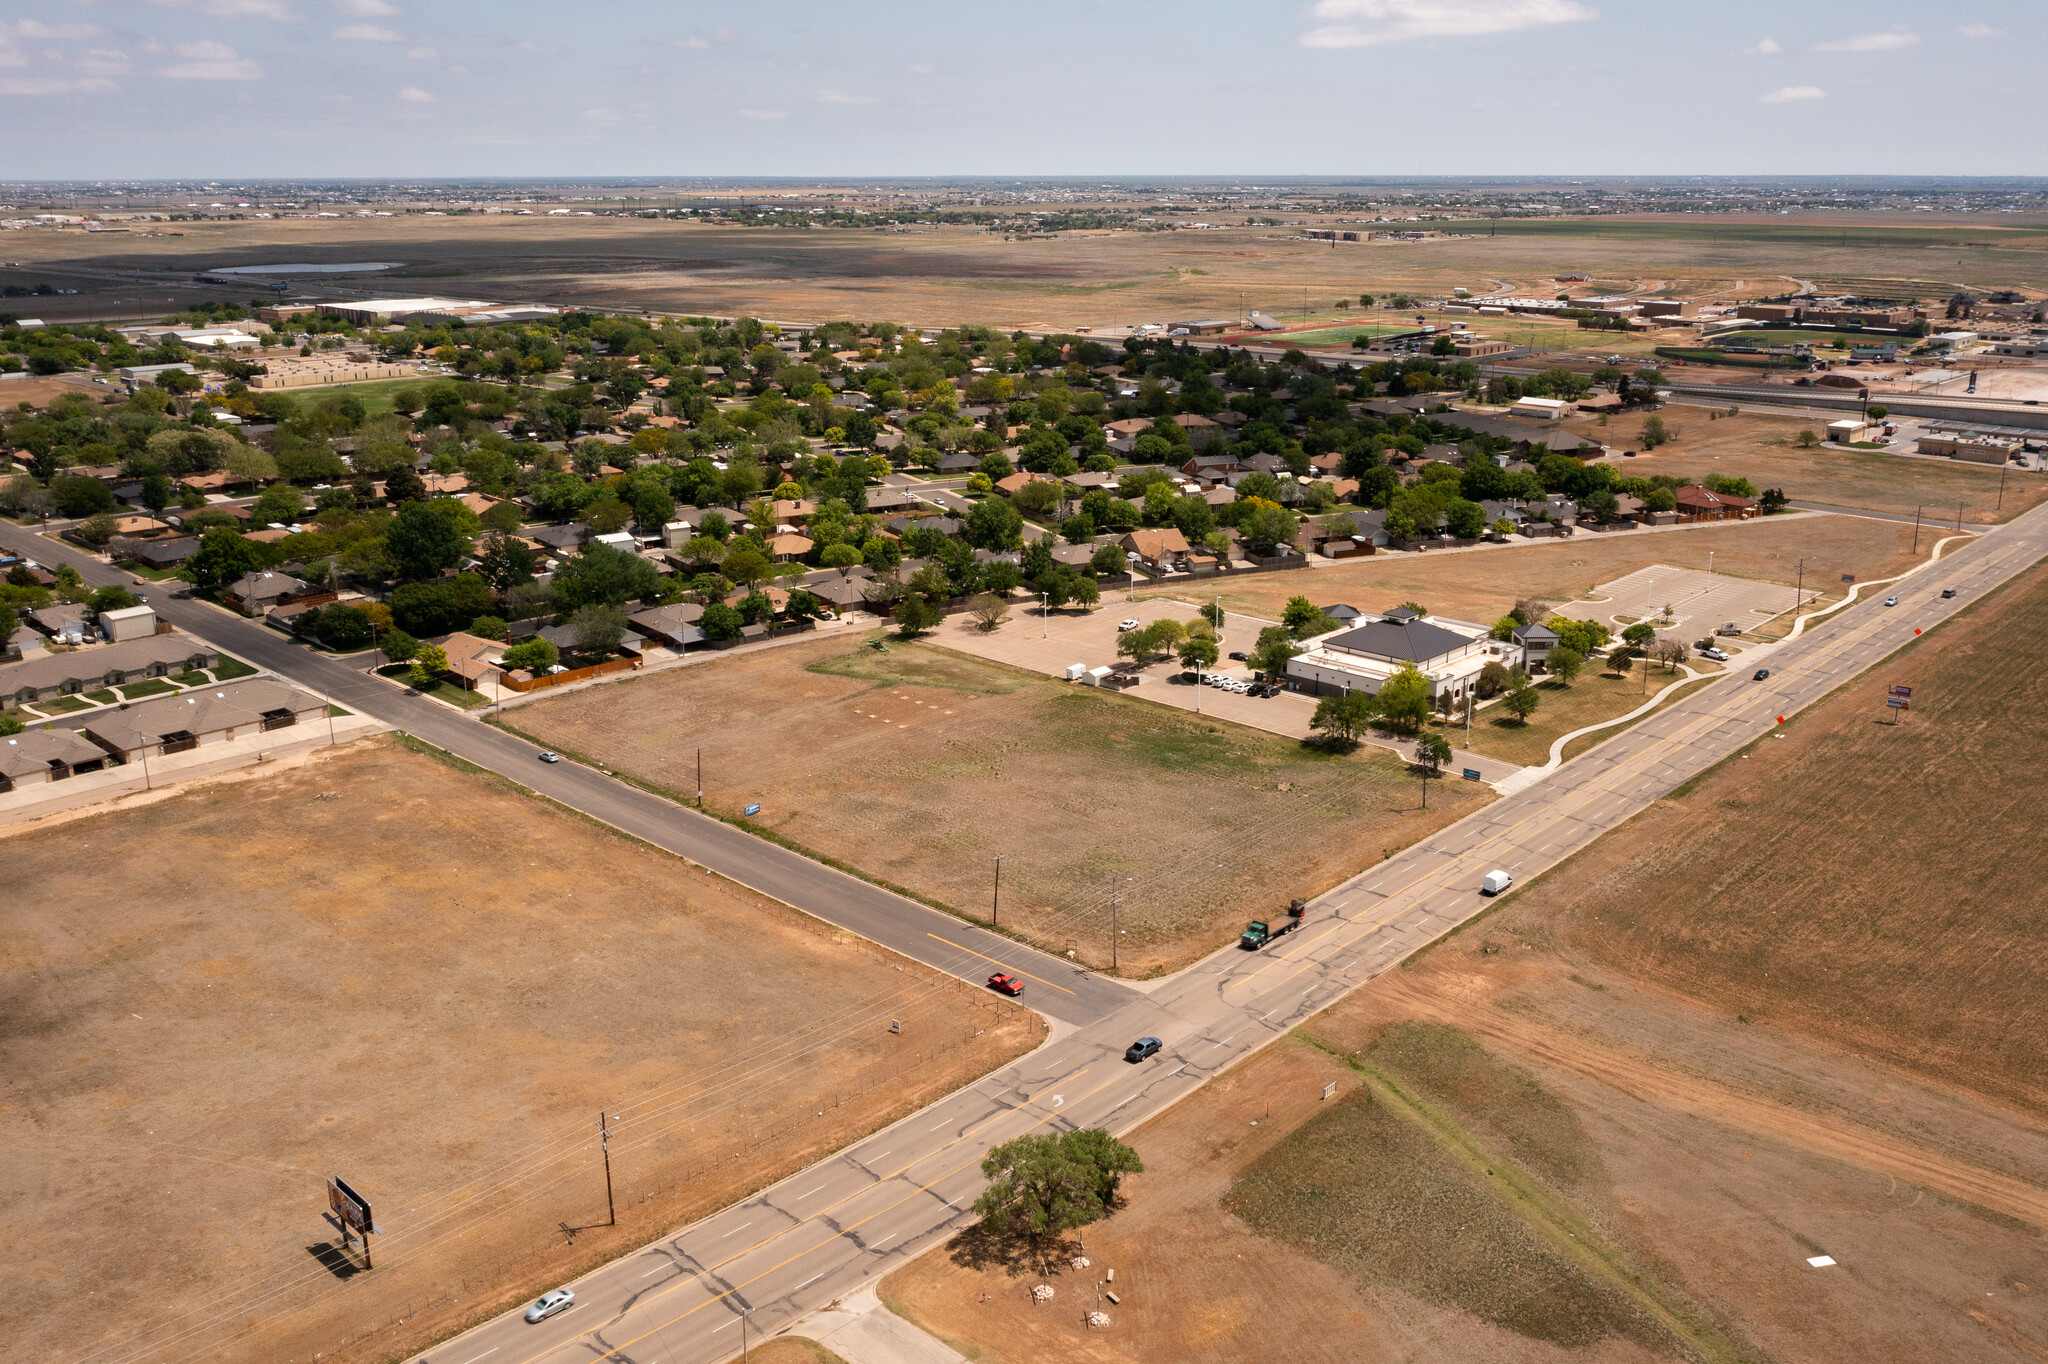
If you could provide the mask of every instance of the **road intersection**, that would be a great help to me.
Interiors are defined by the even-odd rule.
[[[1039,1050],[793,1176],[576,1281],[577,1308],[535,1326],[510,1313],[416,1357],[421,1364],[592,1364],[596,1361],[710,1364],[738,1353],[740,1334],[773,1334],[956,1232],[982,1185],[979,1162],[990,1147],[1028,1132],[1099,1126],[1126,1132],[1357,987],[1485,910],[1479,878],[1502,867],[1522,886],[1871,666],[2048,555],[2048,507],[2042,507],[1905,576],[1897,609],[1863,602],[1815,621],[1795,639],[1770,647],[1768,680],[1733,674],[1674,703],[1548,775],[1348,880],[1312,903],[1305,928],[1260,954],[1230,948],[1143,990],[1103,980],[572,763],[541,769],[527,743],[398,691],[194,601],[166,602],[166,616],[249,658],[562,802],[936,966],[976,980],[996,963],[1030,977],[1026,1000],[1063,1024]],[[1136,1066],[1122,1061],[1123,1047],[1142,1034],[1163,1038],[1165,1050]],[[28,552],[87,568],[90,561],[37,540]],[[403,1253],[403,1228],[395,1228],[382,1253]],[[629,1136],[636,1116],[626,1109],[614,1131]],[[35,539],[0,527],[0,544]],[[93,564],[99,582],[118,576]]]

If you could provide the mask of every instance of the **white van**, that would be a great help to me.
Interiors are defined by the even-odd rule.
[[[1512,883],[1512,876],[1504,870],[1495,869],[1486,873],[1482,881],[1481,890],[1482,895],[1495,896],[1509,888]]]

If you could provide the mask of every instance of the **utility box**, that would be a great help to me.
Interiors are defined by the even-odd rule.
[[[1075,663],[1067,666],[1065,672],[1065,680],[1072,682],[1085,680],[1088,670],[1086,665],[1082,663]]]

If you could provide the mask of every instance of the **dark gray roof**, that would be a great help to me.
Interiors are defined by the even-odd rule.
[[[1541,624],[1517,625],[1512,633],[1513,640],[1519,643],[1542,642],[1555,643],[1559,638],[1556,632]]]
[[[1463,635],[1419,620],[1400,621],[1383,619],[1332,637],[1326,643],[1326,647],[1381,657],[1419,662],[1444,655],[1471,645],[1474,641]]]
[[[1350,605],[1342,603],[1323,607],[1324,614],[1334,619],[1345,621],[1360,619],[1365,613]]]

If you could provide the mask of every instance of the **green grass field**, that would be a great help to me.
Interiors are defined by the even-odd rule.
[[[1750,345],[1762,347],[1800,345],[1817,346],[1836,345],[1878,345],[1890,343],[1910,345],[1910,340],[1883,333],[1855,332],[1813,329],[1767,330],[1716,333],[1712,339],[1721,344]]]
[[[242,661],[223,655],[220,664],[211,670],[215,681],[229,681],[255,675],[258,670]]]
[[[124,699],[132,701],[175,692],[179,688],[164,679],[148,679],[141,682],[126,685],[118,689]]]
[[[36,709],[47,715],[60,715],[73,713],[91,708],[90,703],[73,696],[60,696],[33,703]]]
[[[1309,331],[1284,333],[1270,337],[1270,341],[1307,346],[1347,345],[1359,337],[1376,337],[1415,331],[1413,325],[1403,326],[1372,324],[1346,324]]]

